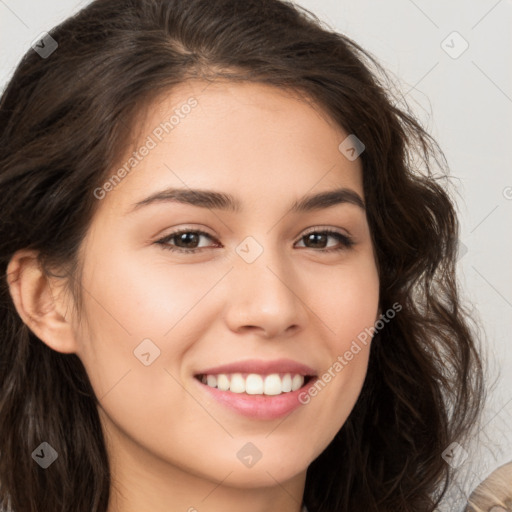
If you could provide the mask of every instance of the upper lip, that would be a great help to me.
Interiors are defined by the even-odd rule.
[[[222,374],[245,373],[252,373],[265,375],[275,373],[284,373],[297,374],[305,376],[315,376],[316,372],[310,367],[304,364],[288,359],[279,359],[275,360],[245,360],[222,365],[205,369],[197,373],[197,375],[211,375]]]

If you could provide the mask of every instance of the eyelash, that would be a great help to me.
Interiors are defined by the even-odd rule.
[[[173,247],[168,242],[181,234],[192,233],[203,235],[213,240],[214,238],[209,234],[202,230],[185,229],[176,231],[156,241],[155,243],[161,245],[163,249],[175,252],[191,254],[207,248],[198,248],[188,249]],[[337,239],[342,244],[338,247],[326,249],[313,249],[314,251],[319,252],[326,253],[342,251],[350,248],[354,245],[354,241],[349,237],[331,229],[317,229],[305,233],[300,239],[300,241],[307,236],[311,234],[324,234],[329,235]]]

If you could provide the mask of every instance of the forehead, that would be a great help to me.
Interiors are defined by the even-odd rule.
[[[307,98],[296,92],[258,83],[212,82],[189,81],[181,84],[151,103],[141,114],[134,127],[132,145],[115,168],[110,171],[116,182],[101,203],[127,210],[126,206],[159,189],[170,187],[213,189],[226,192],[250,203],[265,197],[273,197],[278,200],[286,195],[296,198],[308,192],[325,190],[342,186],[351,188],[362,194],[362,173],[360,159],[351,162],[338,148],[348,134],[332,120],[324,110]]]

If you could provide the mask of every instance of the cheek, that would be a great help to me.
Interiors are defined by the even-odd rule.
[[[172,336],[172,330],[186,318],[223,274],[207,266],[170,264],[155,248],[156,257],[148,265],[148,258],[143,258],[143,251],[128,251],[122,255],[111,254],[108,258],[97,258],[101,262],[90,267],[87,276],[84,271],[84,283],[90,292],[89,306],[87,315],[92,321],[95,330],[116,338],[129,336],[133,342],[147,338],[163,339]]]
[[[202,300],[225,273],[225,269],[213,268],[207,265],[185,265],[169,264],[164,253],[159,255],[155,248],[156,255],[150,266],[145,253],[149,250],[117,252],[113,243],[107,257],[100,255],[90,257],[83,271],[84,299],[84,323],[77,328],[81,339],[79,355],[85,366],[96,394],[100,397],[110,390],[115,383],[129,372],[135,372],[157,366],[168,368],[174,373],[179,372],[179,362],[195,340],[200,339],[204,330],[213,323],[214,315],[205,305],[209,302]],[[156,390],[155,372],[145,372],[139,376],[149,386]],[[142,354],[150,351],[149,360],[156,362],[147,367],[141,362]]]
[[[309,281],[315,284],[308,288],[308,303],[312,304],[315,312],[323,323],[329,334],[331,348],[338,352],[346,349],[347,345],[367,328],[373,326],[377,318],[379,299],[379,280],[377,270],[372,257],[365,254],[360,257],[356,257],[349,263],[336,268],[330,268],[310,274]]]
[[[312,410],[312,414],[318,419],[317,424],[323,426],[323,439],[331,440],[345,422],[357,400],[364,382],[368,365],[369,353],[374,325],[377,319],[379,302],[379,279],[374,260],[368,255],[355,260],[351,264],[316,277],[315,286],[309,295],[311,307],[317,312],[323,326],[325,345],[319,348],[324,354],[323,360],[326,362],[318,381],[301,397],[301,401]]]

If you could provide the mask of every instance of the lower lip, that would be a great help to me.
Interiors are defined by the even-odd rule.
[[[304,404],[299,401],[299,394],[306,392],[313,385],[317,378],[312,378],[307,383],[297,390],[276,395],[250,395],[246,393],[235,393],[228,391],[224,391],[214,388],[202,383],[198,379],[194,379],[201,387],[220,403],[237,412],[245,416],[256,419],[267,420],[277,419],[286,415]]]

